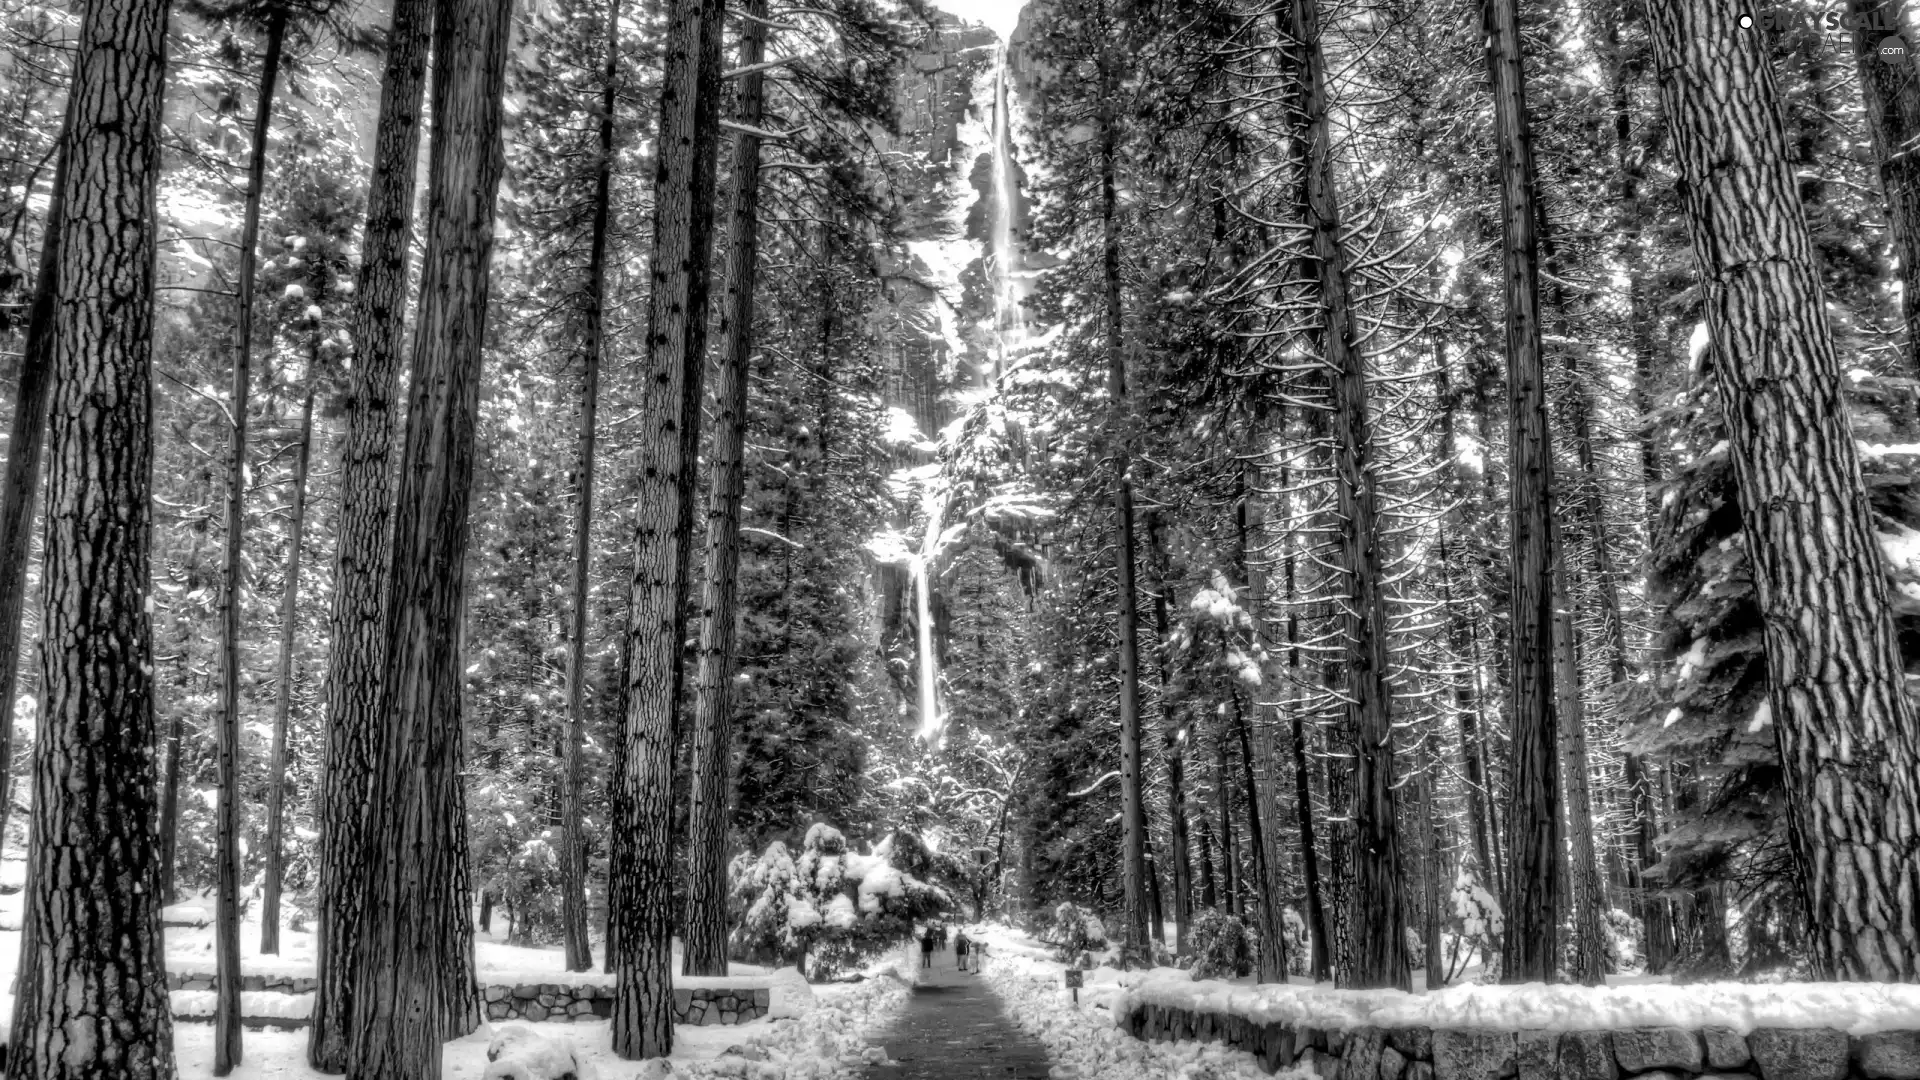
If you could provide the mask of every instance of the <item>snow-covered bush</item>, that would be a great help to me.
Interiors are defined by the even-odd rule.
[[[1217,910],[1203,910],[1196,914],[1187,930],[1188,950],[1192,957],[1191,973],[1195,980],[1226,978],[1249,975],[1252,971],[1255,957],[1254,932],[1240,920]]]
[[[901,853],[911,854],[918,844],[895,844],[892,837],[869,855],[848,851],[844,835],[822,822],[808,829],[803,851],[796,860],[781,842],[772,843],[757,859],[737,858],[731,867],[732,897],[739,918],[732,939],[732,952],[743,961],[802,964],[816,982],[859,966],[872,956],[913,939],[915,924],[945,912],[952,904],[946,890],[923,882],[894,863]]]
[[[1645,957],[1642,948],[1644,937],[1644,928],[1641,921],[1628,912],[1619,908],[1610,908],[1605,914],[1603,930],[1607,938],[1613,970],[1619,972],[1639,970],[1645,966]]]
[[[509,942],[516,945],[533,946],[556,942],[562,939],[561,891],[562,877],[556,835],[544,831],[522,843],[501,869],[486,881],[485,886],[506,909],[510,922]]]
[[[1052,919],[1038,936],[1044,942],[1053,946],[1055,959],[1065,962],[1075,962],[1085,953],[1105,950],[1108,944],[1106,930],[1099,916],[1070,902],[1064,902],[1055,908]]]
[[[1498,902],[1479,880],[1468,865],[1463,862],[1458,869],[1450,900],[1450,914],[1446,925],[1458,945],[1463,945],[1468,951],[1468,964],[1473,953],[1478,952],[1482,959],[1483,979],[1497,979],[1500,950],[1500,936],[1504,929],[1504,917]]]

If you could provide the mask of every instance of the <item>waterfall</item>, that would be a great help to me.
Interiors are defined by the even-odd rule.
[[[947,499],[943,493],[937,493],[931,484],[924,500],[927,522],[921,550],[911,563],[916,592],[916,614],[919,673],[920,725],[917,736],[930,746],[936,743],[944,728],[938,705],[937,683],[938,677],[931,612],[931,595],[935,556],[941,534]]]
[[[1011,86],[1007,66],[1007,47],[1003,44],[996,49],[991,132],[991,177],[993,206],[989,271],[994,286],[996,353],[996,376],[1005,369],[1008,348],[1019,344],[1025,337],[1024,287],[1016,272],[1019,256],[1015,240],[1017,166],[1013,152],[1010,107]]]
[[[1023,305],[1025,286],[1020,274],[1020,255],[1016,237],[1018,180],[1010,117],[1012,87],[1005,44],[997,47],[992,75],[989,157],[991,174],[989,244],[982,256],[993,290],[993,343],[992,370],[980,363],[975,372],[982,389],[990,389],[1006,369],[1009,351],[1024,342],[1027,330]],[[919,740],[936,746],[945,728],[938,691],[938,670],[931,608],[938,550],[949,508],[950,493],[939,490],[938,479],[928,481],[922,501],[926,524],[919,551],[912,556],[910,570],[915,590],[918,658]]]

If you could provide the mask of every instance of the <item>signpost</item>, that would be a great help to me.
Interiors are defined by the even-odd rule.
[[[1072,999],[1077,1008],[1079,990],[1083,986],[1084,970],[1074,968],[1064,971],[1065,984],[1072,992]]]

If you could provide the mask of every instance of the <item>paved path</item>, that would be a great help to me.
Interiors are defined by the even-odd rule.
[[[981,975],[957,972],[952,951],[934,953],[932,970],[920,972],[922,979],[903,1011],[879,1038],[870,1040],[884,1047],[894,1064],[869,1067],[868,1077],[878,1080],[1046,1080],[1049,1064],[1043,1046],[1020,1031],[1003,1013],[998,999],[985,985]]]

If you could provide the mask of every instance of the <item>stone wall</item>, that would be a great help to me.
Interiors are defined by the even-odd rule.
[[[583,1017],[607,1018],[611,1013],[616,989],[611,985],[516,984],[483,986],[486,1018],[490,1021],[572,1022]],[[763,986],[704,986],[692,988],[678,987],[674,992],[675,1023],[703,1026],[744,1024],[765,1017],[771,1006],[771,990]],[[243,991],[300,995],[313,993],[315,980],[310,977],[244,975]],[[215,983],[212,974],[169,972],[169,990],[212,991]],[[294,1027],[306,1025],[305,1017],[246,1018],[248,1022]]]
[[[1920,1031],[1900,1031],[1854,1036],[1829,1028],[1758,1028],[1745,1036],[1731,1029],[1640,1028],[1627,1030],[1570,1032],[1359,1028],[1350,1031],[1295,1028],[1279,1023],[1256,1023],[1238,1015],[1200,1013],[1154,1004],[1137,1004],[1123,1020],[1123,1028],[1138,1039],[1220,1041],[1254,1054],[1269,1073],[1296,1064],[1309,1064],[1326,1080],[1694,1080],[1920,1080]]]
[[[738,988],[676,988],[674,1006],[676,1023],[704,1026],[741,1024],[764,1017],[770,1008],[771,990],[763,987],[750,989]]]
[[[274,991],[291,994],[312,993],[316,987],[315,978],[281,975],[243,974],[242,979],[242,992]],[[168,971],[168,990],[214,991],[214,975],[209,972],[190,972]]]

